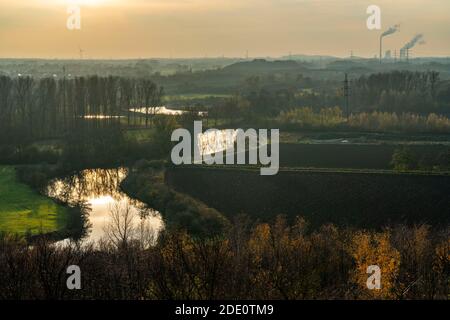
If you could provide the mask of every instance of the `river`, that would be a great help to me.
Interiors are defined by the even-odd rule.
[[[144,236],[149,237],[156,241],[158,235],[164,227],[164,223],[160,213],[141,202],[130,198],[120,190],[120,183],[126,176],[128,172],[124,167],[114,169],[88,169],[67,177],[55,179],[50,182],[46,191],[47,195],[71,205],[82,204],[86,206],[88,213],[85,218],[82,242],[86,243],[97,242],[101,240],[117,240],[126,228],[130,238],[136,238]]]
[[[81,229],[81,242],[90,243],[106,240],[117,240],[121,235],[125,226],[130,237],[143,237],[143,232],[147,238],[157,239],[159,234],[164,227],[164,223],[160,213],[141,202],[130,198],[120,190],[120,184],[129,172],[124,168],[117,168],[113,169],[87,169],[66,177],[54,179],[48,184],[46,192],[48,196],[73,206],[80,205],[87,208],[84,220],[77,229]],[[234,153],[234,144],[236,140],[236,131],[218,130],[200,133],[198,137],[198,144],[202,155],[210,154],[223,151]]]

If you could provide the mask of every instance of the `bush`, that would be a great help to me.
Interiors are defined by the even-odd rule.
[[[416,160],[414,155],[409,148],[402,148],[400,149],[396,149],[393,154],[391,164],[394,170],[402,172],[414,169],[417,165],[417,160]]]
[[[134,167],[135,169],[140,170],[148,169],[149,168],[161,170],[162,169],[166,166],[167,161],[163,160],[150,160],[142,159],[135,162]]]

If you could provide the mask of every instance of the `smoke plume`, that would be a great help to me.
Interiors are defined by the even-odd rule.
[[[422,34],[418,34],[401,49],[403,50],[407,50],[412,49],[420,40],[420,44],[424,43],[423,36]]]
[[[391,27],[387,30],[381,34],[381,38],[382,38],[389,35],[396,33],[399,29],[400,25],[395,25]]]

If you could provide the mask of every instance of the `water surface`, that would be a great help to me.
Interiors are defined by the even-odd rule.
[[[145,231],[147,238],[150,234],[156,239],[158,234],[163,228],[164,224],[160,213],[141,202],[130,198],[120,190],[120,183],[127,176],[128,170],[120,167],[115,169],[94,169],[84,170],[74,175],[58,179],[51,181],[47,188],[47,194],[51,197],[72,205],[81,204],[86,205],[88,209],[88,214],[85,221],[83,242],[95,242],[102,239],[107,239],[114,238],[125,229],[130,231],[130,237],[140,237]]]

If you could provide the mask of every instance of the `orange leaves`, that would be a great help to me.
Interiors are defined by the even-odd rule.
[[[433,269],[435,269],[436,272],[441,273],[445,272],[450,273],[450,239],[446,239],[448,240],[437,245],[435,249],[435,257]],[[450,278],[449,281],[450,282]],[[449,284],[450,287],[450,283]]]
[[[350,248],[351,254],[354,259],[356,264],[356,268],[353,272],[353,278],[361,287],[366,289],[368,297],[372,296],[376,298],[392,298],[395,280],[399,272],[400,262],[400,253],[390,245],[390,236],[388,232],[378,233],[373,234],[364,232],[359,232],[354,235]],[[367,266],[376,265],[380,267],[381,271],[381,290],[368,290],[366,284],[368,276],[367,272]]]

